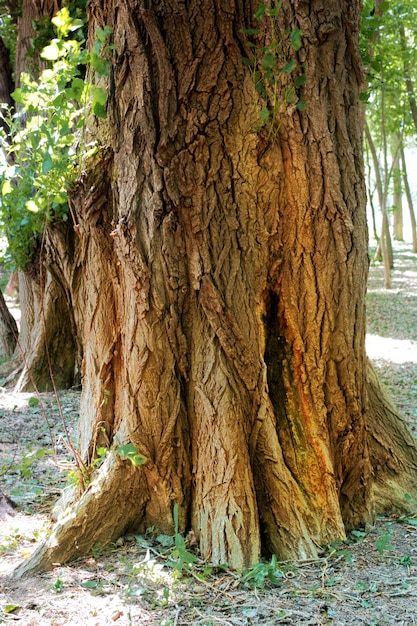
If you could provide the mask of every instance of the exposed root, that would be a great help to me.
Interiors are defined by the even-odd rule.
[[[52,533],[44,543],[38,547],[30,557],[16,568],[13,574],[16,578],[26,577],[40,571],[50,570],[57,565],[87,554],[94,545],[105,545],[115,540],[129,530],[139,527],[147,499],[147,492],[141,470],[131,465],[129,461],[123,461],[116,454],[110,454],[99,471],[96,478],[90,485],[81,498],[56,524]]]

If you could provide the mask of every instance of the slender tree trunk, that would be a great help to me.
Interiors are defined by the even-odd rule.
[[[295,5],[285,0],[273,28],[284,37],[284,49],[306,68],[306,110],[299,110],[283,98],[289,84],[282,85],[281,117],[274,129],[258,130],[262,105],[242,56],[248,39],[241,31],[254,26],[252,15],[258,4],[196,0],[173,5],[169,0],[132,6],[110,0],[94,0],[89,4],[91,32],[105,24],[112,28],[114,49],[109,87],[108,119],[97,126],[103,145],[101,153],[89,162],[72,199],[78,225],[69,242],[54,237],[55,250],[70,248],[68,276],[77,325],[82,330],[84,351],[80,450],[87,464],[100,437],[112,445],[108,457],[70,515],[59,523],[52,535],[16,573],[21,576],[88,551],[95,542],[109,542],[128,529],[174,532],[173,507],[178,506],[180,531],[194,529],[203,558],[241,568],[259,560],[262,549],[286,558],[314,556],[319,546],[345,537],[346,530],[372,521],[376,511],[385,509],[390,492],[398,493],[394,506],[404,510],[410,505],[398,495],[416,479],[417,455],[404,430],[392,439],[396,418],[378,393],[365,354],[365,295],[368,266],[367,235],[358,92],[362,80],[357,44],[359,2],[329,2],[324,17],[320,1]],[[137,469],[119,458],[118,445],[129,440],[148,460]],[[303,32],[303,47],[292,53],[285,37],[294,27]],[[404,455],[404,463],[389,462]]]
[[[402,195],[402,185],[400,165],[400,145],[402,141],[402,136],[399,133],[391,138],[391,154],[392,162],[393,184],[393,203],[394,225],[394,238],[402,242],[404,238],[403,233],[403,218]]]
[[[416,130],[417,132],[417,104],[414,91],[414,87],[413,82],[411,76],[411,71],[409,59],[407,52],[407,40],[404,27],[405,26],[401,25],[399,27],[400,40],[402,51],[402,55],[404,71],[404,75],[406,87],[410,110],[412,118]]]
[[[375,186],[372,190],[373,185],[372,180],[372,173],[371,164],[369,158],[369,153],[370,152],[366,151],[367,179],[367,189],[369,205],[371,209],[373,238],[377,243],[377,247],[379,247],[379,237],[376,222],[375,206],[374,202],[374,198]]]
[[[417,233],[416,218],[414,210],[413,200],[409,183],[408,179],[406,162],[404,146],[401,142],[400,151],[404,188],[405,192],[409,209],[410,217],[411,228],[412,242],[412,252],[417,254]]]
[[[387,199],[387,190],[386,181],[383,182],[378,158],[374,142],[367,123],[365,121],[365,135],[370,151],[374,167],[378,199],[382,215],[382,219],[381,234],[375,255],[376,260],[381,253],[384,266],[384,282],[387,289],[391,288],[391,281],[390,270],[393,263],[392,247],[387,209],[386,205]]]

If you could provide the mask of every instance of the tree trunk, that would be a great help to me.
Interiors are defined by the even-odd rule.
[[[58,280],[59,269],[53,267],[48,256],[47,245],[38,241],[33,243],[36,249],[35,260],[29,264],[20,275],[21,332],[13,357],[9,362],[0,368],[0,375],[3,379],[3,384],[14,385],[16,391],[27,391],[36,388],[41,391],[65,388],[73,385],[79,375],[80,347],[77,343],[77,335],[70,297],[66,285]],[[21,72],[30,70],[35,76],[41,65],[36,53],[28,59],[27,54],[35,34],[33,22],[47,16],[52,17],[59,8],[60,4],[57,0],[47,0],[42,3],[35,3],[31,0],[23,0],[18,22],[18,35],[15,72],[17,85]],[[58,267],[64,264],[65,260],[64,256]]]
[[[389,179],[388,174],[384,173],[384,185],[381,176],[381,172],[377,153],[368,124],[365,121],[365,135],[370,151],[374,167],[377,191],[380,208],[382,215],[381,238],[380,236],[377,248],[374,256],[375,260],[379,260],[379,257],[382,256],[384,271],[384,282],[387,289],[391,288],[391,278],[390,271],[393,266],[393,254],[387,209],[387,203],[388,183]]]
[[[376,392],[365,355],[365,295],[368,266],[364,184],[358,98],[361,77],[357,41],[359,2],[330,1],[324,16],[321,2],[295,3],[285,0],[273,28],[284,37],[283,49],[306,68],[305,110],[299,110],[280,95],[280,117],[273,129],[259,130],[261,105],[249,70],[240,57],[249,55],[242,29],[252,27],[255,4],[198,0],[173,5],[169,0],[135,5],[96,0],[89,3],[91,31],[105,24],[112,28],[114,49],[109,87],[108,120],[96,126],[103,145],[101,154],[89,162],[72,199],[78,222],[70,245],[73,252],[72,297],[78,328],[82,328],[84,352],[79,452],[91,463],[98,440],[112,446],[112,452],[71,513],[59,523],[50,539],[16,572],[20,576],[85,553],[98,541],[109,542],[128,529],[174,532],[173,507],[178,506],[180,531],[194,529],[203,558],[241,568],[259,560],[261,553],[273,552],[282,558],[315,556],[318,546],[343,538],[348,529],[371,522],[376,511],[384,509],[393,489],[399,495],[392,504],[405,511],[409,503],[399,497],[404,485],[415,494],[417,454],[403,430],[391,440],[397,418]],[[119,459],[118,445],[129,441],[148,461],[137,469]],[[303,47],[291,52],[284,35],[295,28],[303,32]],[[403,463],[384,465],[387,459],[404,458]],[[292,77],[281,76],[283,92]]]
[[[16,345],[18,334],[18,330],[16,322],[9,310],[5,301],[3,294],[0,289],[0,357],[4,358],[4,357],[8,358],[12,356]]]
[[[391,138],[391,150],[393,179],[393,204],[394,226],[394,238],[399,241],[403,241],[404,238],[403,233],[403,218],[402,195],[402,185],[400,163],[400,145],[402,141],[402,136],[398,133]]]
[[[417,254],[417,228],[416,219],[411,191],[408,178],[405,154],[403,142],[400,147],[401,157],[402,172],[403,178],[404,188],[406,196],[409,209],[410,217],[411,230],[412,240],[412,252]]]
[[[9,52],[0,36],[0,106],[6,105],[8,107],[12,107],[12,99],[10,94],[13,90],[12,71],[10,63],[10,57]],[[8,126],[3,116],[0,116],[0,126],[7,134]]]

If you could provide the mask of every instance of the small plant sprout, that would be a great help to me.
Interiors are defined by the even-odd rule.
[[[263,589],[268,582],[274,585],[278,585],[285,575],[278,566],[276,556],[273,555],[270,562],[262,562],[258,563],[252,567],[244,570],[242,577],[242,581],[249,584],[251,586],[258,588]]]
[[[380,536],[376,541],[375,546],[381,556],[385,556],[384,555],[386,551],[392,551],[394,548],[390,543],[393,533],[392,529],[389,529],[386,533]]]

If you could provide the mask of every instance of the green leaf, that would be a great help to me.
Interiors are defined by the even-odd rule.
[[[81,587],[88,589],[96,589],[99,584],[97,580],[88,580],[88,581],[81,583]]]
[[[96,31],[96,37],[98,41],[99,42],[104,43],[110,36],[112,32],[112,28],[108,26],[104,26],[104,28],[98,27]]]
[[[117,449],[117,453],[123,458],[130,460],[133,465],[137,467],[146,463],[147,459],[145,456],[139,453],[135,445],[131,443],[127,444],[124,444]]]
[[[105,119],[107,116],[107,114],[105,106],[107,102],[107,91],[104,89],[99,87],[93,86],[91,92],[92,90],[92,108],[93,112],[97,117]]]
[[[6,604],[4,607],[4,609],[5,613],[9,614],[21,608],[21,606],[13,604]]]
[[[29,407],[37,407],[40,403],[38,398],[36,397],[31,397],[30,399],[29,397],[28,403]]]
[[[254,35],[259,34],[261,33],[260,29],[254,28],[249,28],[247,29],[240,29],[240,32],[249,35]]]
[[[53,167],[53,163],[51,158],[47,155],[43,162],[42,167],[42,173],[44,174],[48,174],[51,170]]]
[[[290,38],[291,44],[294,49],[294,50],[298,51],[301,47],[302,43],[301,39],[302,37],[302,31],[298,29],[294,29],[291,31]]]
[[[139,453],[138,453],[130,457],[129,457],[129,458],[132,464],[136,467],[143,465],[147,462],[147,457]]]
[[[260,20],[264,17],[266,8],[264,3],[260,3],[257,8],[254,14],[255,19]]]
[[[284,68],[281,69],[282,72],[288,74],[289,74],[294,70],[295,64],[295,60],[293,59],[291,59]]]
[[[46,60],[52,61],[56,61],[59,58],[60,54],[60,50],[55,40],[53,40],[50,44],[43,49],[40,56]]]
[[[271,69],[276,66],[276,56],[270,52],[266,52],[263,57],[261,63],[262,69],[266,70]]]
[[[2,196],[6,196],[7,194],[12,193],[13,189],[10,180],[5,180],[5,181],[2,186]]]
[[[99,76],[107,76],[109,72],[109,62],[105,59],[101,58],[99,55],[94,52],[90,53],[90,64],[96,71]]]
[[[256,64],[255,60],[254,59],[250,59],[246,57],[242,57],[242,60],[243,64],[252,68],[254,68]]]
[[[179,528],[179,511],[178,504],[176,503],[174,503],[173,510],[173,516],[175,532],[176,532],[178,536]]]
[[[74,78],[71,83],[71,91],[70,96],[75,99],[78,103],[82,102],[85,89],[85,82],[80,78]]]
[[[137,452],[137,448],[134,444],[130,443],[129,444],[125,444],[119,447],[117,451],[118,452],[120,456],[124,456],[126,457],[130,455],[138,453]]]
[[[295,87],[299,87],[304,85],[306,82],[306,76],[307,75],[303,74],[299,76],[298,76],[294,79],[294,83]]]
[[[25,206],[28,210],[34,213],[36,213],[39,211],[39,207],[34,200],[28,200],[27,202],[26,200]]]
[[[269,121],[270,113],[270,111],[265,107],[263,107],[260,112],[260,116],[261,120],[264,125]]]
[[[161,534],[156,537],[156,541],[163,547],[169,548],[174,546],[174,539],[172,536],[168,535]]]
[[[23,104],[24,102],[24,97],[22,93],[22,89],[20,88],[16,88],[11,94],[12,97],[15,102],[19,104]]]
[[[280,1],[275,8],[270,8],[269,11],[269,15],[272,17],[276,17],[281,9],[282,5],[282,1]]]
[[[307,104],[305,100],[302,99],[297,102],[296,107],[299,111],[305,111],[307,107]]]

